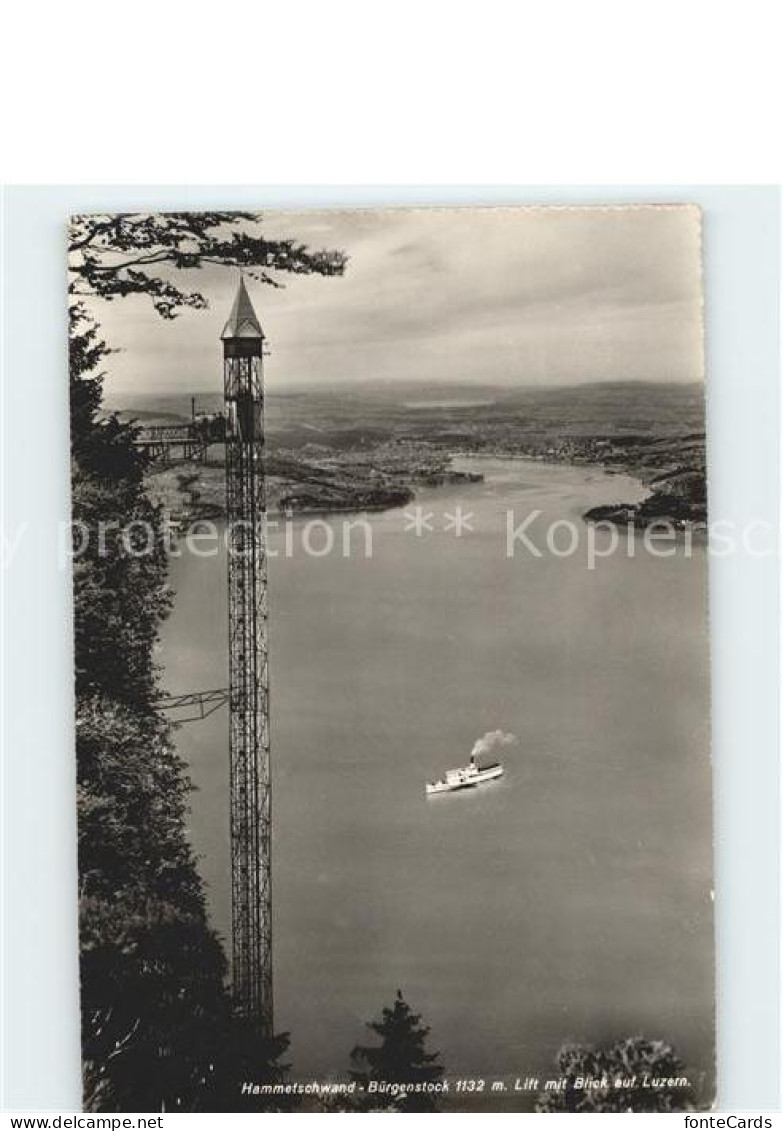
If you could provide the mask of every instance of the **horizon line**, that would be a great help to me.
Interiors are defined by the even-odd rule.
[[[319,381],[297,382],[280,387],[267,384],[266,394],[284,395],[292,393],[325,389],[362,389],[382,387],[403,388],[458,388],[466,391],[497,390],[502,392],[528,390],[558,390],[608,386],[653,387],[658,388],[706,385],[704,376],[678,379],[605,379],[562,382],[538,382],[518,383],[493,381],[484,383],[467,380],[396,378],[376,378],[363,380],[347,379],[338,380],[324,379]],[[221,386],[215,387],[191,387],[179,390],[168,389],[140,391],[128,388],[116,390],[104,389],[104,397],[153,396],[202,396],[223,394]]]

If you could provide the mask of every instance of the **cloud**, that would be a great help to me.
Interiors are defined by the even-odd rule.
[[[563,384],[594,380],[692,380],[702,378],[699,216],[694,208],[630,208],[406,209],[266,214],[269,235],[289,236],[315,247],[339,247],[351,257],[344,278],[291,277],[281,291],[255,285],[252,298],[270,341],[269,381],[275,386],[346,380],[494,381]],[[126,349],[111,360],[111,385],[124,390],[166,392],[220,385],[219,334],[236,285],[235,273],[212,267],[193,274],[193,283],[211,300],[208,313],[188,312],[172,324],[162,323],[142,300],[128,299],[101,307],[97,312],[111,342]]]

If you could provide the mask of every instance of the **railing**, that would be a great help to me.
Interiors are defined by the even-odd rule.
[[[206,718],[228,703],[229,697],[229,689],[215,689],[213,690],[201,691],[178,694],[167,694],[159,697],[156,701],[157,710],[173,713],[182,710],[197,712],[184,717],[174,717],[174,721],[182,723],[193,721],[200,721]]]
[[[139,428],[137,434],[137,442],[142,443],[161,441],[180,443],[197,438],[198,433],[194,424],[187,423],[183,424],[163,425],[144,425]]]

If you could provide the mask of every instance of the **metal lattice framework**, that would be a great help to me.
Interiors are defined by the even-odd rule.
[[[208,718],[228,702],[229,694],[227,689],[214,689],[203,691],[163,694],[156,699],[155,704],[158,710],[168,712],[175,723],[185,723],[195,721],[202,721]]]
[[[266,510],[263,365],[264,336],[242,279],[234,306],[222,336],[224,348],[224,388],[226,419],[226,474],[229,539],[228,585],[229,595],[229,739],[231,790],[231,848],[233,957],[232,978],[235,1007],[239,1013],[256,1021],[263,1032],[271,1034],[273,1023],[271,857],[271,787],[268,666],[268,608],[265,516]]]

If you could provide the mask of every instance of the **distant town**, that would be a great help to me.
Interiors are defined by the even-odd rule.
[[[404,387],[402,395],[390,386],[310,390],[268,397],[268,503],[270,511],[296,515],[385,509],[407,504],[421,487],[481,479],[480,471],[464,472],[453,468],[457,456],[515,457],[560,463],[597,464],[609,472],[633,475],[650,490],[647,499],[633,506],[614,498],[584,514],[586,519],[644,526],[656,521],[706,526],[706,465],[703,386],[696,384],[641,384],[628,382],[584,385],[567,388],[470,388],[468,399],[463,388]],[[196,442],[190,445],[167,444],[152,452],[148,483],[155,498],[182,520],[220,517],[224,512],[224,476],[219,395],[161,398],[145,405],[116,403],[119,416],[136,421],[141,436],[187,434]]]

